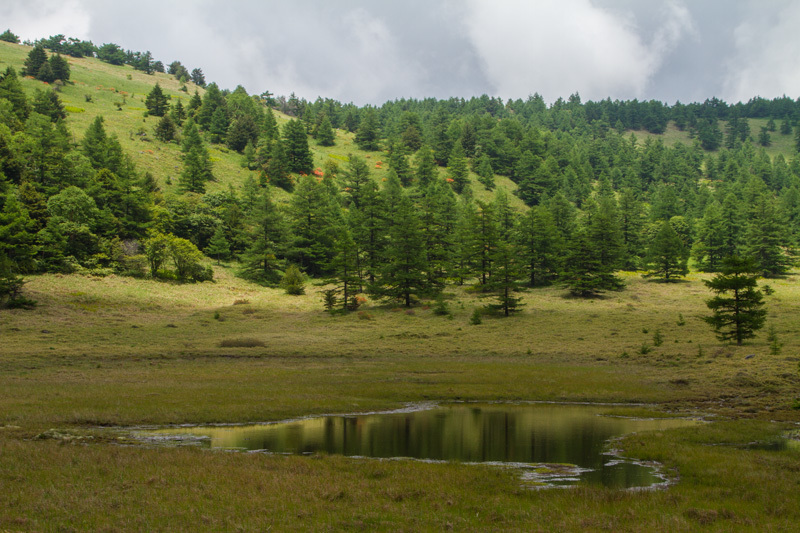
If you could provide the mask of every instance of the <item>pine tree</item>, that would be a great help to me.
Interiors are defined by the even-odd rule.
[[[287,294],[292,295],[300,295],[305,294],[305,277],[299,268],[295,265],[289,265],[284,274],[281,281],[281,285]]]
[[[428,146],[423,145],[416,154],[416,165],[415,176],[418,187],[423,188],[433,181],[437,178],[438,172],[434,158],[433,153]]]
[[[325,146],[327,147],[335,145],[335,134],[330,120],[328,116],[324,115],[317,130],[316,135],[317,143],[321,146]]]
[[[359,156],[351,155],[342,177],[342,183],[344,190],[346,201],[345,205],[349,204],[358,209],[362,204],[362,195],[365,187],[372,182],[369,168],[365,160]]]
[[[648,246],[645,260],[648,270],[644,277],[656,277],[664,281],[673,281],[676,276],[684,277],[688,272],[687,261],[688,255],[681,239],[672,226],[669,221],[663,221],[658,231]]]
[[[169,104],[167,95],[165,95],[158,82],[156,83],[152,90],[148,94],[145,100],[145,105],[148,111],[148,114],[153,116],[164,117],[169,109]]]
[[[30,109],[25,92],[14,68],[9,65],[0,78],[0,100],[8,100],[12,105],[13,114],[21,121],[25,121],[29,115]]]
[[[69,64],[66,59],[59,54],[56,54],[51,56],[48,62],[53,75],[53,80],[60,80],[66,82],[70,80],[70,69]]]
[[[428,289],[424,248],[419,218],[416,208],[408,195],[402,194],[389,230],[389,243],[386,249],[385,263],[377,281],[378,293],[386,299],[402,301],[406,307],[410,307],[415,295],[419,296],[425,293]]]
[[[23,71],[21,72],[23,76],[30,76],[36,78],[38,78],[39,71],[43,65],[47,63],[47,54],[43,46],[37,44],[29,53],[24,63]]]
[[[206,255],[216,259],[219,266],[221,259],[227,259],[230,255],[230,245],[228,240],[225,235],[225,232],[222,225],[218,225],[214,233],[205,250]]]
[[[724,261],[721,273],[703,283],[717,295],[706,302],[713,315],[703,319],[712,326],[716,332],[718,339],[722,341],[734,340],[740,346],[744,340],[755,336],[755,332],[763,327],[766,319],[766,312],[763,308],[763,295],[757,288],[756,266],[752,260],[731,256]]]
[[[359,275],[360,260],[358,247],[347,224],[339,224],[335,230],[334,253],[328,268],[331,273],[330,283],[334,283],[336,287],[336,293],[341,295],[342,310],[347,310],[353,298],[361,290],[361,279]]]
[[[394,143],[391,148],[389,159],[390,168],[395,171],[402,185],[406,187],[410,186],[414,178],[412,170],[409,164],[405,147],[400,143]]]
[[[696,238],[692,247],[692,255],[697,264],[698,269],[707,272],[715,272],[719,270],[720,265],[726,254],[724,223],[720,205],[716,200],[707,205],[702,218],[696,225]]]
[[[242,257],[242,266],[241,275],[246,278],[260,283],[271,284],[277,283],[279,279],[280,258],[283,254],[288,238],[288,231],[284,218],[270,197],[269,189],[263,189],[257,197],[250,216],[252,228],[248,235],[250,243]]]
[[[265,168],[265,172],[270,184],[290,192],[294,189],[294,184],[290,175],[290,163],[284,147],[284,142],[279,139],[272,143],[269,160]]]
[[[550,211],[546,206],[534,206],[522,217],[519,235],[520,257],[524,263],[527,271],[528,283],[531,287],[549,284],[556,280],[561,269],[564,246],[563,239],[556,226]]]
[[[289,163],[289,168],[290,172],[302,174],[310,174],[313,170],[313,157],[308,145],[308,141],[307,134],[303,125],[299,120],[291,120],[284,125],[284,132],[285,148]]]
[[[469,182],[469,174],[468,163],[461,143],[455,143],[450,153],[447,170],[448,180],[451,184],[455,192],[461,194]]]
[[[49,117],[52,122],[67,118],[67,114],[57,94],[54,90],[45,91],[37,90],[34,97],[33,108],[35,112]]]
[[[371,151],[375,151],[379,149],[380,130],[377,113],[374,108],[369,107],[363,112],[363,116],[355,136],[355,142],[362,150]]]
[[[166,114],[158,121],[154,130],[154,136],[159,140],[163,142],[171,142],[175,137],[177,128],[170,115]]]
[[[292,238],[286,256],[311,276],[324,274],[333,254],[333,246],[334,234],[339,215],[336,200],[330,197],[328,188],[311,176],[300,176],[289,203],[288,213],[292,231]]]
[[[792,265],[792,261],[784,250],[788,248],[789,240],[786,223],[782,218],[772,199],[766,194],[759,194],[750,205],[750,212],[745,237],[744,254],[753,259],[758,270],[763,276],[768,277],[780,276],[786,273]]]
[[[495,186],[495,177],[490,158],[486,154],[482,154],[478,160],[476,172],[478,176],[478,179],[485,189],[489,191],[493,190]]]
[[[504,316],[509,316],[513,313],[518,311],[522,304],[520,304],[521,298],[514,295],[520,290],[519,280],[522,276],[522,268],[519,250],[510,239],[502,238],[496,243],[492,252],[492,272],[485,289],[495,294],[497,304],[489,304],[489,308],[502,312]]]

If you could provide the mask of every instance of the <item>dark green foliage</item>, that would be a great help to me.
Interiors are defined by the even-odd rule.
[[[369,151],[375,151],[379,149],[380,131],[380,127],[377,114],[374,108],[369,107],[365,110],[355,137],[355,141],[361,149]]]
[[[201,68],[194,68],[191,72],[191,81],[197,85],[205,88],[206,83],[204,74]]]
[[[23,71],[21,72],[23,76],[30,76],[38,79],[40,69],[46,64],[48,59],[46,51],[41,45],[36,45],[29,53],[24,63]]]
[[[469,183],[469,171],[467,159],[463,149],[460,143],[456,143],[450,152],[450,156],[448,161],[447,174],[448,176],[447,180],[451,185],[456,193],[461,193]]]
[[[766,277],[773,277],[785,274],[791,266],[793,262],[787,251],[789,249],[790,239],[788,235],[786,222],[777,208],[774,201],[765,194],[760,194],[750,203],[750,212],[745,237],[744,254],[753,259],[759,273]]]
[[[757,288],[756,266],[752,260],[734,256],[726,259],[723,263],[721,273],[703,283],[717,295],[706,302],[713,315],[703,319],[713,327],[719,340],[724,341],[736,340],[737,345],[741,345],[743,340],[755,337],[755,332],[764,326],[767,311],[763,309],[763,296]]]
[[[282,140],[278,139],[272,143],[269,160],[264,171],[270,184],[290,192],[293,190],[294,184],[290,175],[290,163]]]
[[[438,175],[438,169],[437,169],[433,154],[429,147],[423,145],[416,154],[416,162],[415,177],[417,185],[422,189],[432,182],[437,179]]]
[[[307,134],[303,125],[299,120],[291,120],[284,125],[283,139],[284,137],[286,155],[288,160],[288,167],[290,172],[302,174],[310,174],[313,170],[313,156],[309,148]]]
[[[177,129],[175,124],[169,114],[165,114],[158,122],[154,130],[154,136],[159,140],[163,142],[171,142],[175,137]]]
[[[33,109],[35,112],[49,117],[51,121],[56,122],[67,117],[67,114],[56,92],[52,90],[47,91],[37,90],[33,102]]]
[[[562,266],[564,249],[564,240],[557,227],[549,209],[544,206],[534,206],[522,217],[519,234],[519,253],[527,271],[528,284],[532,287],[550,284],[557,279]]]
[[[317,143],[321,146],[325,146],[327,147],[335,145],[335,135],[330,120],[327,115],[325,115],[317,128],[316,135]]]
[[[0,36],[0,41],[11,42],[9,43],[19,44],[20,41],[18,36],[12,33],[10,29],[6,29]]]
[[[227,259],[230,255],[230,245],[227,239],[222,225],[218,225],[213,235],[204,251],[206,255],[217,260],[218,265],[222,259]]]
[[[0,78],[0,101],[7,100],[11,105],[11,112],[21,121],[27,119],[30,109],[25,92],[13,67],[8,66]]]
[[[248,235],[249,244],[242,258],[242,263],[241,275],[246,278],[263,284],[276,284],[280,278],[279,268],[281,264],[279,257],[283,255],[288,242],[288,232],[284,218],[271,198],[268,189],[263,189],[255,199],[250,217],[251,229]]]
[[[251,115],[243,114],[235,118],[228,129],[226,142],[229,148],[238,152],[242,152],[248,144],[254,143],[258,140],[259,128],[255,121]]]
[[[164,117],[169,109],[169,100],[161,88],[159,83],[156,83],[152,90],[148,94],[145,100],[145,105],[150,115],[160,117]]]
[[[51,56],[48,62],[52,73],[53,80],[43,80],[46,81],[60,80],[65,82],[69,81],[71,73],[69,65],[66,59],[64,59],[59,53]]]
[[[482,154],[479,158],[477,164],[476,173],[477,173],[479,182],[483,185],[485,189],[490,191],[494,189],[495,185],[495,178],[493,169],[489,158],[486,154]]]
[[[389,238],[385,253],[385,263],[372,290],[384,298],[402,302],[406,307],[410,307],[416,297],[420,297],[429,290],[426,273],[427,267],[424,246],[424,242],[421,237],[420,219],[410,198],[405,194],[401,194],[389,228]]]
[[[684,277],[688,272],[687,262],[688,254],[681,239],[669,221],[663,221],[647,248],[645,263],[648,270],[644,277],[651,277],[660,279],[664,281],[674,281],[676,277]]]
[[[98,47],[96,54],[97,58],[113,65],[123,65],[126,61],[126,54],[119,46],[113,43],[106,43]]]

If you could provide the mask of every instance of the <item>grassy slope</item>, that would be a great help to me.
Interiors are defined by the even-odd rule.
[[[567,299],[559,288],[526,292],[524,313],[509,319],[486,319],[481,326],[468,325],[472,310],[483,303],[473,294],[451,287],[452,320],[421,307],[408,312],[368,302],[360,313],[332,317],[322,312],[318,286],[295,298],[233,278],[227,267],[217,267],[216,283],[182,286],[121,278],[42,275],[29,280],[30,295],[41,303],[35,311],[2,311],[0,325],[0,530],[298,529],[631,530],[792,530],[800,521],[796,503],[798,452],[771,452],[708,444],[737,444],[768,438],[785,427],[769,420],[798,421],[798,412],[788,408],[798,392],[800,290],[794,277],[770,282],[777,292],[768,298],[769,317],[784,344],[782,355],[771,356],[763,335],[743,348],[719,344],[703,322],[705,291],[697,274],[678,284],[649,283],[630,273],[627,290],[595,301]],[[588,487],[577,490],[533,492],[522,488],[514,474],[502,470],[449,464],[362,461],[331,457],[279,457],[204,453],[189,449],[147,449],[119,446],[95,426],[271,420],[312,413],[387,409],[409,401],[455,399],[477,400],[542,400],[656,402],[681,413],[705,412],[732,418],[702,428],[628,437],[621,444],[629,455],[660,461],[680,475],[681,483],[664,492],[628,493]],[[74,86],[63,90],[67,104],[87,109],[70,117],[79,134],[99,110],[140,165],[163,179],[177,162],[176,147],[132,140],[128,133],[141,119],[142,98],[155,78],[89,60],[73,61]],[[244,177],[235,155],[219,153],[220,187]],[[30,439],[50,427],[94,435],[94,439],[70,442]],[[0,57],[19,66],[27,50],[0,42]],[[225,339],[257,340],[262,348],[220,348]],[[122,96],[99,85],[135,94],[119,113],[113,106]],[[352,149],[352,137],[339,132],[338,156]],[[665,337],[664,345],[651,347],[656,329]],[[178,94],[174,82],[158,77],[171,94]],[[88,90],[94,91],[91,105],[82,100]]]

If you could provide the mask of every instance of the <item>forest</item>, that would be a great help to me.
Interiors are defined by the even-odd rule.
[[[157,142],[178,145],[183,159],[176,193],[165,194],[155,177],[137,169],[115,135],[108,134],[99,115],[81,135],[67,131],[68,114],[59,98],[59,87],[70,82],[63,35],[36,42],[19,74],[9,65],[0,79],[2,210],[2,259],[6,304],[23,306],[20,275],[39,272],[87,272],[199,282],[214,278],[206,259],[237,262],[240,276],[270,286],[280,284],[288,271],[335,284],[325,306],[354,309],[360,292],[408,306],[421,299],[434,299],[447,284],[471,284],[495,300],[490,306],[507,315],[517,310],[515,292],[557,282],[579,297],[623,289],[617,270],[640,271],[664,281],[675,281],[692,269],[716,273],[726,256],[752,257],[760,276],[782,276],[792,266],[800,232],[800,158],[766,153],[772,136],[794,136],[800,103],[787,98],[731,104],[715,99],[696,104],[626,101],[582,102],[577,94],[547,106],[540,96],[505,102],[497,98],[398,100],[362,108],[319,97],[314,103],[301,99],[248,94],[240,85],[233,92],[205,82],[200,69],[194,69],[197,85],[191,97],[185,84],[194,76],[177,60],[168,69],[186,92],[186,99],[167,96],[156,81],[145,98],[146,115],[159,118],[151,134]],[[206,185],[216,179],[209,150],[214,145],[240,154],[240,165],[254,172],[238,185],[206,193]],[[351,132],[361,154],[333,154],[316,164],[310,146],[336,146],[336,129]],[[639,140],[633,130],[662,134],[670,122],[693,142],[667,145],[658,135]],[[20,75],[55,83],[28,95],[21,86]],[[496,175],[510,178],[514,191],[495,187]],[[748,119],[769,119],[755,138]],[[144,54],[128,52],[126,62],[137,64]],[[112,62],[102,51],[108,44],[94,50],[99,59]],[[147,73],[165,71],[162,66],[140,68]],[[291,193],[275,200],[278,189]],[[378,181],[375,169],[388,170]],[[511,195],[525,204],[516,208]],[[382,158],[372,164],[370,152]],[[276,114],[288,118],[280,126]]]

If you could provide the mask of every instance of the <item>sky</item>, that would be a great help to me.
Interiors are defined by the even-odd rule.
[[[208,81],[230,90],[241,84],[250,93],[292,94],[314,101],[319,96],[362,105],[404,98],[492,96],[517,99],[539,93],[548,103],[578,93],[583,100],[626,99],[697,102],[716,96],[732,103],[756,97],[800,96],[800,69],[795,66],[800,53],[800,2],[789,0],[296,0],[138,0],[134,3],[105,0],[4,0],[0,5],[0,25],[27,40],[62,34],[102,44],[112,42],[132,51],[149,51],[166,65],[177,59],[190,69],[201,67]]]

